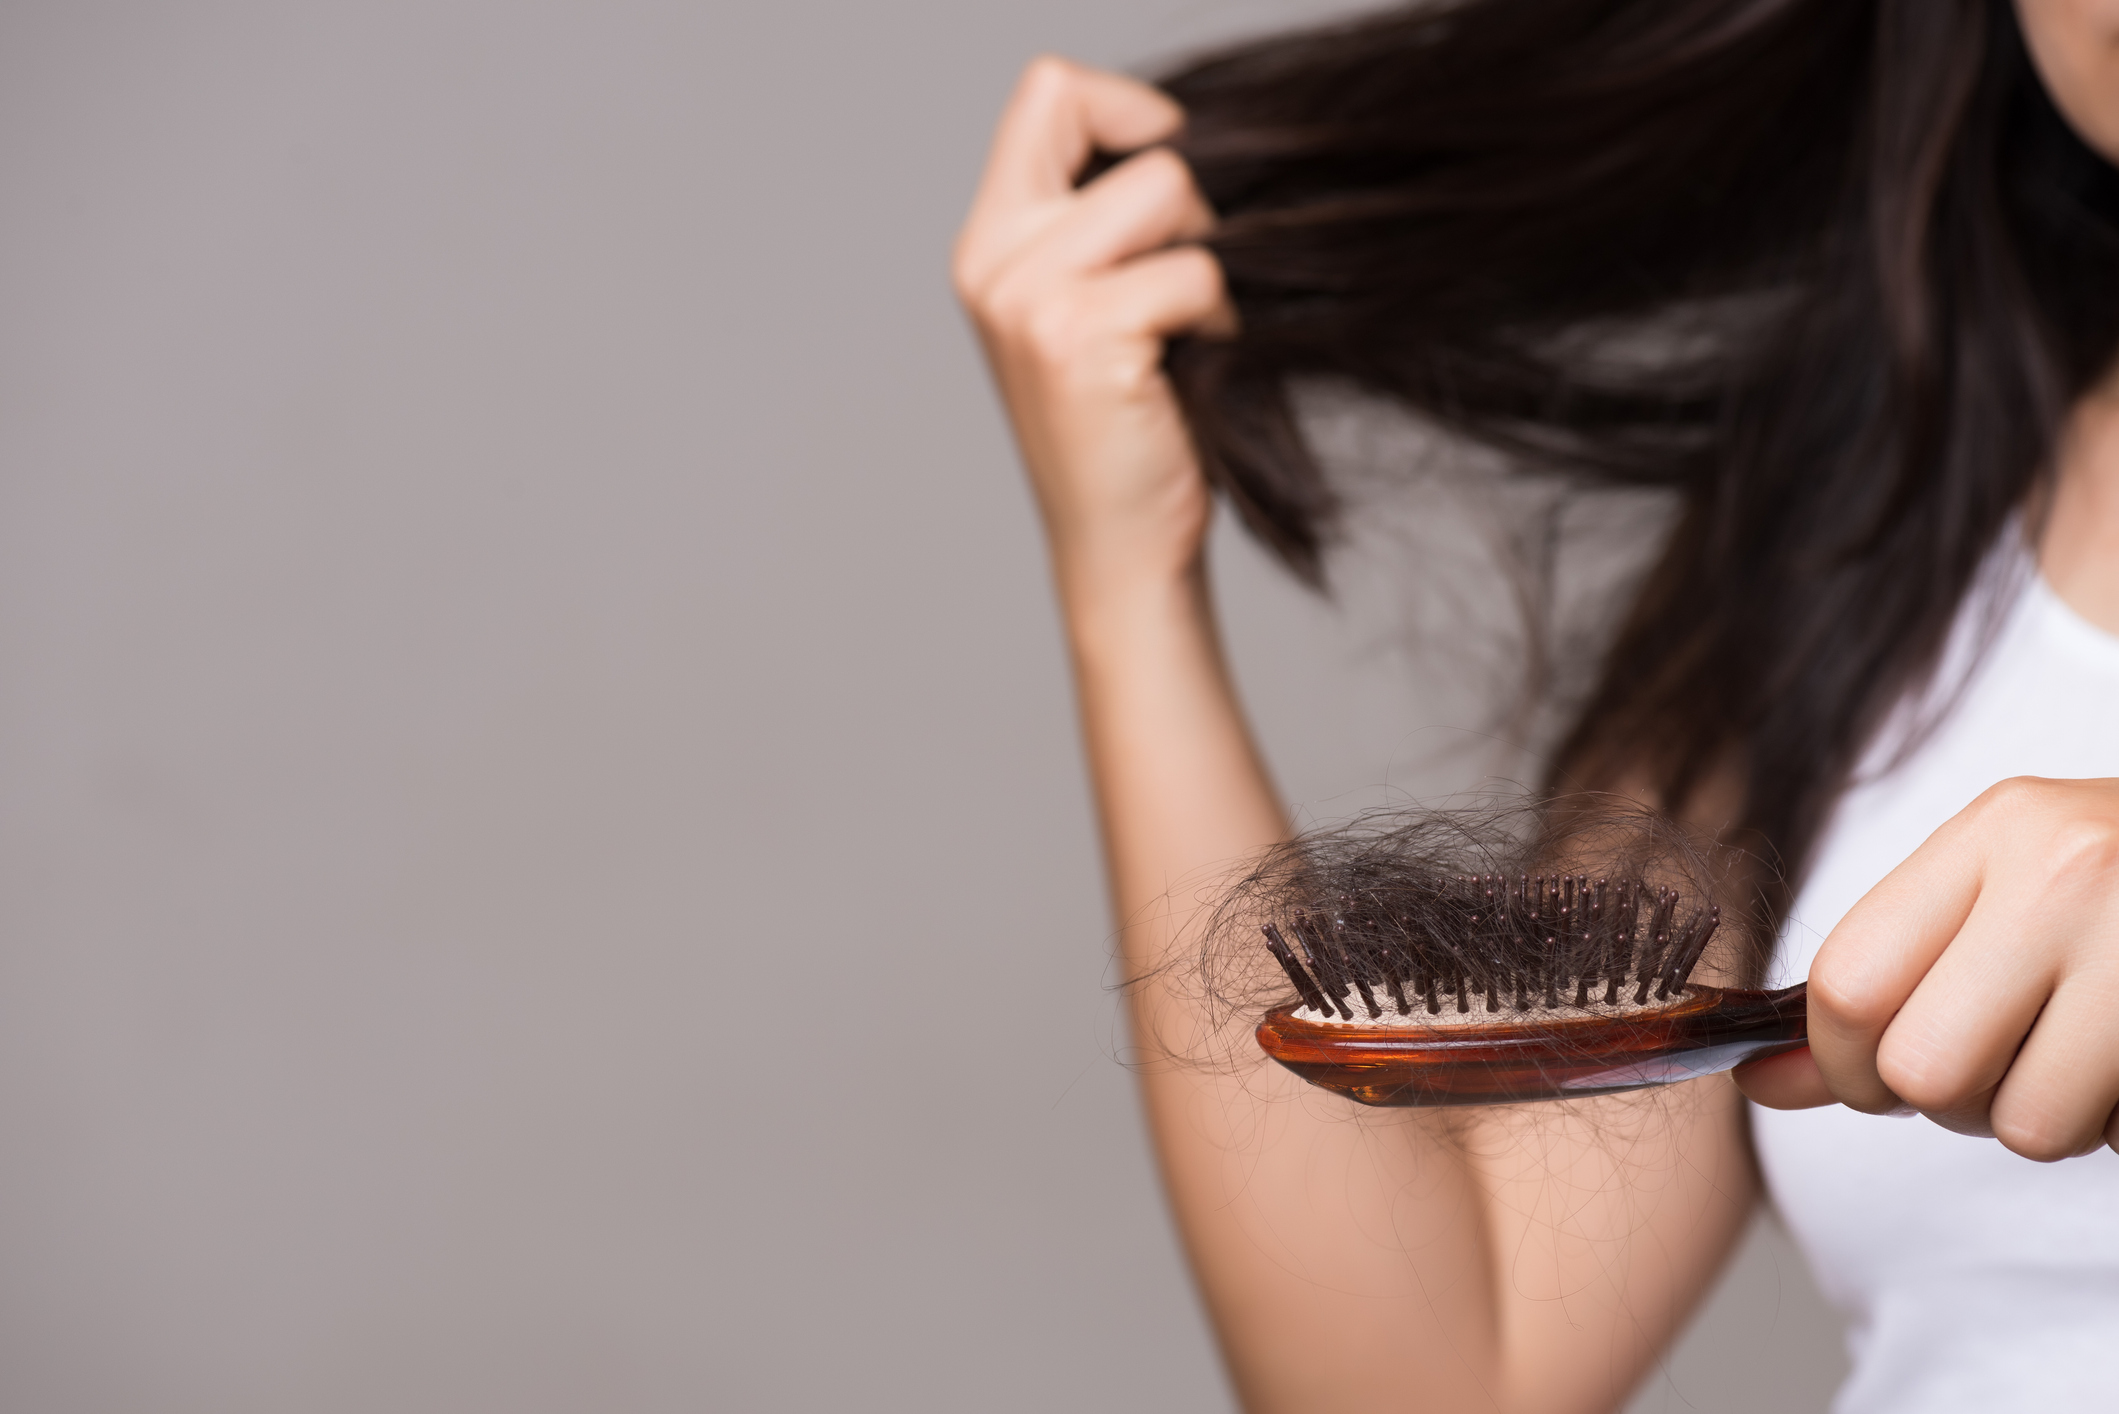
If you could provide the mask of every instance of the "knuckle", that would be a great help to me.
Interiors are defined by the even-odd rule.
[[[1085,341],[1084,321],[1078,306],[1072,301],[1048,300],[1025,312],[1012,323],[1019,333],[1024,350],[1037,361],[1053,367],[1065,367],[1078,361]]]
[[[975,280],[967,302],[973,314],[988,331],[1010,341],[1023,340],[1040,315],[1040,304],[1019,280],[989,276]]]
[[[1983,793],[1974,803],[1974,812],[1982,821],[2007,825],[2037,811],[2044,807],[2052,783],[2038,777],[2018,776],[2000,781]]]
[[[1206,248],[1194,246],[1177,252],[1177,267],[1181,276],[1193,284],[1198,296],[1206,303],[1216,303],[1226,295],[1226,275],[1220,260]]]
[[[1171,252],[1165,274],[1165,297],[1170,310],[1180,319],[1202,319],[1214,315],[1227,301],[1226,281],[1218,261],[1209,253],[1195,247]]]
[[[1110,357],[1102,361],[1105,379],[1110,391],[1125,399],[1138,399],[1159,386],[1161,378],[1159,359],[1138,348],[1113,350]]]
[[[1006,302],[998,297],[988,283],[978,280],[959,281],[957,296],[963,307],[978,327],[987,335],[1004,338],[1008,336],[1011,322]]]
[[[1167,146],[1157,146],[1140,153],[1132,160],[1136,165],[1139,180],[1149,186],[1154,199],[1170,206],[1188,208],[1203,204],[1190,166],[1183,157]]]
[[[1176,184],[1190,183],[1190,169],[1182,157],[1167,145],[1157,145],[1140,152],[1134,159],[1140,172],[1161,182]]]
[[[1024,67],[1019,83],[1020,90],[1026,93],[1047,93],[1064,91],[1076,82],[1077,66],[1062,56],[1046,53],[1032,58]]]
[[[950,277],[953,291],[960,304],[978,314],[987,302],[987,283],[983,263],[961,241],[951,256]]]
[[[2108,816],[2069,818],[2057,826],[2048,845],[2048,856],[2059,874],[2091,880],[2108,877],[2119,865],[2119,820]]]
[[[1845,1029],[1868,1030],[1888,1020],[1887,1003],[1879,996],[1862,969],[1844,953],[1826,949],[1819,954],[1810,971],[1808,982],[1808,1003],[1830,1021]]]
[[[1903,1101],[1923,1111],[1940,1111],[1958,1108],[1970,1098],[1970,1085],[1960,1068],[1940,1059],[1925,1048],[1887,1033],[1877,1052],[1876,1064],[1878,1076],[1889,1089]]]

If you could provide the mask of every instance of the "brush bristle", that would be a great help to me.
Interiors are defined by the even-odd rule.
[[[1324,1019],[1355,1024],[1478,1012],[1626,1011],[1666,1004],[1681,994],[1720,923],[1720,908],[1693,909],[1680,925],[1681,896],[1635,876],[1613,880],[1580,875],[1504,876],[1490,873],[1435,880],[1422,912],[1438,927],[1431,934],[1406,927],[1401,897],[1390,911],[1365,911],[1358,896],[1343,896],[1329,912],[1302,908],[1262,927],[1268,949],[1293,984],[1305,1008]]]

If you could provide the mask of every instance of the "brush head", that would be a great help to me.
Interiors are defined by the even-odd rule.
[[[1719,928],[1721,911],[1714,905],[1683,910],[1680,892],[1636,876],[1614,879],[1578,874],[1433,876],[1415,871],[1395,879],[1387,897],[1342,892],[1328,908],[1298,907],[1259,925],[1266,947],[1301,999],[1294,1015],[1309,1022],[1361,1026],[1487,1026],[1510,1021],[1540,1022],[1585,1015],[1614,1016],[1661,1009],[1684,1000],[1688,980]]]
[[[1803,1015],[1800,994],[1727,990],[1718,983],[1753,971],[1761,930],[1726,925],[1710,852],[1693,848],[1670,822],[1620,801],[1531,801],[1507,810],[1396,813],[1299,838],[1271,851],[1223,897],[1208,926],[1202,965],[1210,999],[1255,1019],[1255,1040],[1267,1055],[1314,1083],[1369,1105],[1481,1105],[1593,1095],[1673,1083],[1799,1043]]]
[[[1697,846],[1667,819],[1628,802],[1603,797],[1525,798],[1464,809],[1379,812],[1275,846],[1225,889],[1200,935],[1199,978],[1211,1007],[1232,1021],[1289,1001],[1321,1023],[1459,1025],[1462,1018],[1611,1015],[1680,999],[1695,974],[1720,985],[1753,976],[1764,933],[1725,907],[1720,883],[1734,856]]]

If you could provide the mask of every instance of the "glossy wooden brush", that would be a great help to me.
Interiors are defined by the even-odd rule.
[[[1511,945],[1443,950],[1362,927],[1358,910],[1292,915],[1286,932],[1272,922],[1262,926],[1268,948],[1295,986],[1300,1000],[1271,1008],[1256,1030],[1265,1053],[1310,1082],[1374,1106],[1484,1105],[1578,1097],[1663,1085],[1716,1073],[1806,1044],[1806,988],[1765,991],[1716,988],[1688,980],[1719,925],[1719,909],[1700,909],[1679,926],[1677,894],[1634,880],[1592,882],[1585,876],[1471,876],[1459,880],[1467,936]]]

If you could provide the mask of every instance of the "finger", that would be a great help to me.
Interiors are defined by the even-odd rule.
[[[1166,149],[1155,149],[1120,164],[1086,188],[1061,215],[1028,241],[1009,262],[1010,278],[1020,277],[1034,283],[1106,269],[1128,258],[1175,243],[1200,239],[1213,228],[1214,216],[1182,159]]]
[[[1885,1031],[1967,918],[1979,893],[1983,861],[1962,815],[1940,827],[1916,852],[1859,901],[1827,938],[1810,969],[1808,996],[1809,1041],[1817,1065],[1832,1094],[1850,1107],[1870,1113],[1888,1112],[1902,1103],[1878,1072],[1877,1053]]]
[[[1136,80],[1047,55],[1031,63],[1025,70],[999,124],[981,187],[980,204],[1016,205],[1050,199],[1067,193],[1094,150],[1126,152],[1168,139],[1182,125],[1183,110],[1165,94]]]
[[[1227,298],[1220,263],[1205,249],[1191,246],[1163,250],[1134,260],[1094,282],[1089,298],[1102,325],[1125,333],[1167,337],[1185,333],[1234,331],[1236,315]]]
[[[2067,985],[2056,991],[2003,1079],[1990,1107],[1992,1134],[2013,1152],[2046,1163],[2092,1151],[2105,1142],[2119,1098],[2119,1056],[2109,1042],[2112,999],[2110,987]]]
[[[1738,1087],[1747,1098],[1766,1108],[1786,1110],[1812,1108],[1836,1103],[1808,1047],[1801,1048],[1738,1067],[1732,1073]]]
[[[1040,365],[1077,389],[1129,397],[1155,391],[1160,376],[1164,339],[1178,333],[1233,331],[1236,315],[1224,292],[1220,267],[1211,254],[1198,247],[1178,247],[1143,256],[1113,271],[1078,283],[1027,321],[1021,348]]]
[[[1888,1024],[1876,1048],[1876,1068],[1882,1084],[1902,1101],[1956,1132],[1988,1137],[1990,1103],[2053,992],[2056,977],[2051,953],[2023,946],[2027,937],[2065,925],[2040,894],[1998,884],[1983,891],[1960,928]]]

